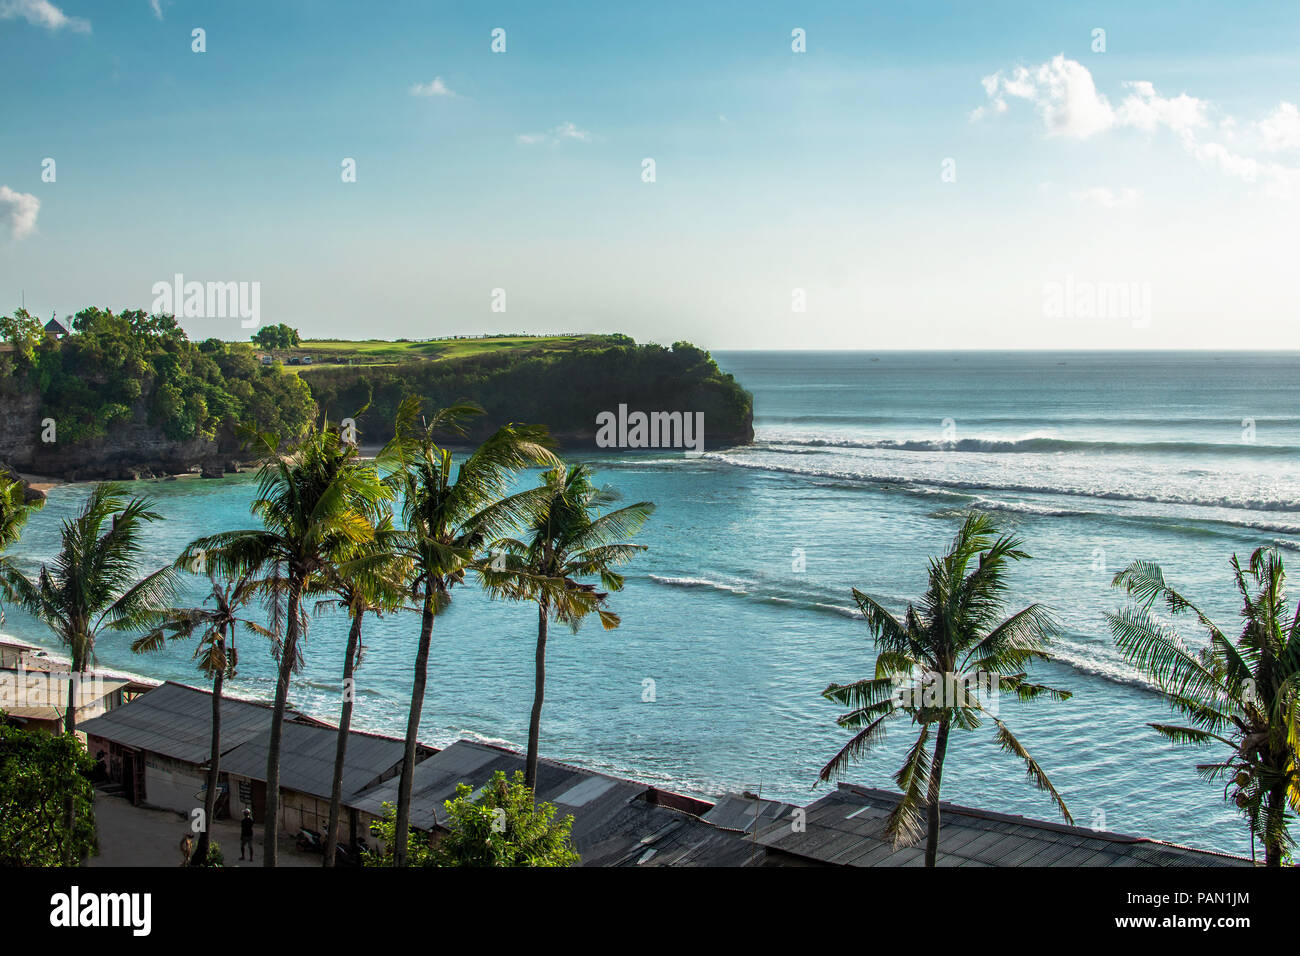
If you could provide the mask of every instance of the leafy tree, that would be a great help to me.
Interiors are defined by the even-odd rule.
[[[267,349],[286,349],[300,346],[299,331],[281,323],[261,327],[251,338],[253,343],[259,347]]]
[[[276,867],[280,756],[283,725],[291,677],[301,664],[300,640],[308,624],[304,600],[328,592],[340,556],[348,548],[372,539],[375,529],[369,517],[390,491],[379,479],[372,462],[362,461],[355,446],[343,441],[337,429],[325,424],[282,453],[277,437],[260,433],[255,439],[263,458],[251,512],[262,520],[263,527],[217,533],[189,543],[179,561],[188,564],[201,559],[218,574],[227,576],[258,575],[258,585],[271,607],[274,633],[285,637],[271,645],[279,663],[268,749],[263,864]]]
[[[0,867],[57,866],[98,852],[93,786],[89,779],[95,764],[73,734],[54,735],[8,725],[0,712]],[[70,803],[73,811],[70,817],[65,810]]]
[[[202,607],[162,610],[152,617],[153,628],[132,643],[132,652],[141,653],[162,650],[168,640],[184,640],[200,635],[194,653],[199,670],[212,681],[211,743],[204,810],[205,827],[201,832],[190,863],[196,866],[206,866],[210,847],[210,829],[214,819],[220,769],[222,691],[225,678],[235,676],[238,656],[235,638],[239,627],[273,641],[274,634],[251,619],[242,616],[242,608],[257,597],[258,584],[246,574],[236,579],[221,581],[209,570],[209,591]]]
[[[547,430],[536,426],[503,425],[457,465],[452,451],[438,444],[440,433],[463,434],[462,420],[482,412],[476,406],[460,405],[441,410],[420,424],[418,399],[412,396],[401,404],[393,438],[377,459],[401,499],[402,533],[400,551],[410,562],[409,592],[422,608],[395,823],[395,862],[405,866],[416,747],[426,685],[429,652],[435,616],[449,605],[452,588],[463,581],[468,571],[482,572],[483,564],[475,556],[489,541],[496,540],[536,515],[538,502],[536,490],[508,495],[508,478],[523,468],[536,464],[556,465],[559,460],[546,448]]]
[[[43,507],[45,499],[39,498],[28,501],[26,497],[24,483],[19,479],[0,472],[0,600],[13,600],[16,596],[10,580],[21,574],[5,552],[19,540],[22,531],[31,513]],[[0,602],[0,623],[3,623],[3,604]]]
[[[42,415],[58,422],[60,441],[72,442],[103,437],[115,426],[133,421],[139,410],[171,440],[210,439],[232,433],[236,422],[279,433],[295,433],[314,417],[314,405],[307,385],[294,376],[260,366],[248,344],[225,344],[211,338],[200,345],[192,344],[172,315],[150,315],[136,309],[119,313],[90,307],[77,313],[72,326],[79,333],[64,340],[59,347],[37,346],[33,363],[13,371],[10,378],[22,378],[21,384],[42,397]]]
[[[544,699],[548,621],[552,618],[567,624],[576,632],[581,622],[594,610],[605,629],[617,628],[620,617],[605,607],[609,592],[622,590],[624,579],[614,568],[630,559],[645,546],[626,543],[655,509],[651,502],[641,502],[602,514],[598,512],[619,499],[616,493],[596,488],[586,465],[556,466],[540,476],[541,495],[536,516],[528,525],[523,539],[502,539],[492,544],[492,551],[505,557],[504,565],[505,575],[494,572],[492,560],[483,574],[489,587],[511,598],[534,601],[538,607],[534,698],[530,721],[525,778],[528,789],[535,790],[539,752],[541,715]],[[596,576],[606,591],[598,592],[594,586],[579,579]]]
[[[472,798],[472,787],[463,783],[458,785],[455,798],[445,803],[450,832],[435,844],[432,850],[433,863],[438,866],[503,867],[567,867],[581,861],[571,842],[572,816],[555,821],[556,807],[549,803],[535,804],[532,790],[524,783],[524,773],[516,771],[509,782],[503,771],[497,771],[476,800]]]
[[[0,317],[0,338],[15,346],[15,353],[29,366],[34,360],[37,347],[45,340],[44,328],[38,319],[34,318],[24,308],[19,308],[10,316]]]
[[[471,785],[462,783],[457,786],[455,799],[444,801],[447,833],[431,844],[424,838],[409,840],[409,858],[406,865],[448,867],[565,867],[577,865],[581,859],[571,841],[572,815],[556,820],[557,807],[550,803],[535,803],[532,790],[525,784],[523,771],[516,771],[511,780],[498,770],[474,800]],[[387,849],[385,855],[367,861],[372,865],[395,866],[393,851],[396,845],[395,810],[391,803],[384,803],[385,817],[374,826]]]
[[[1159,564],[1138,560],[1116,575],[1113,582],[1131,598],[1127,607],[1106,616],[1117,646],[1126,659],[1153,681],[1173,708],[1187,717],[1190,725],[1150,724],[1153,729],[1174,743],[1223,748],[1226,752],[1218,762],[1197,765],[1198,772],[1208,780],[1226,779],[1223,796],[1230,797],[1250,824],[1253,845],[1255,833],[1264,839],[1266,866],[1281,866],[1296,844],[1289,830],[1295,813],[1300,813],[1300,762],[1296,759],[1300,738],[1300,603],[1293,613],[1287,606],[1285,567],[1275,548],[1258,548],[1244,570],[1235,554],[1230,564],[1241,605],[1242,631],[1231,639],[1211,618],[1168,582]],[[1173,618],[1191,614],[1210,640],[1199,652],[1189,649],[1172,623],[1158,619],[1151,611],[1158,600]]]
[[[144,498],[127,499],[122,486],[110,482],[93,486],[79,515],[62,523],[60,552],[52,564],[42,564],[35,582],[12,568],[7,575],[8,585],[24,608],[44,623],[70,650],[71,662],[64,732],[70,736],[76,731],[77,688],[88,665],[94,661],[95,642],[104,630],[129,631],[141,628],[170,601],[175,589],[175,573],[167,566],[140,577],[140,564],[144,554],[143,527],[161,517]],[[69,796],[66,809],[68,831],[75,830],[73,799]],[[71,851],[76,841],[65,841],[65,849]],[[64,861],[71,866],[72,856]]]
[[[910,605],[902,622],[866,594],[853,588],[853,597],[865,616],[877,648],[875,676],[846,685],[831,684],[822,695],[851,710],[837,718],[838,725],[858,731],[821,771],[820,780],[829,781],[883,737],[886,720],[904,713],[921,729],[895,779],[903,793],[900,802],[888,816],[884,833],[897,845],[916,842],[926,833],[926,866],[935,866],[939,844],[941,781],[951,730],[975,731],[988,716],[996,726],[996,739],[1002,750],[1024,762],[1029,780],[1049,794],[1067,823],[1074,820],[1045,773],[989,705],[994,693],[1011,692],[1022,702],[1039,698],[1069,699],[1070,693],[1028,682],[1024,667],[1034,659],[1048,659],[1047,647],[1058,626],[1047,609],[1035,603],[1003,619],[1008,562],[1029,558],[1013,535],[999,536],[987,514],[972,514],[965,519],[947,554],[930,562],[929,587],[918,605]],[[926,748],[934,732],[933,757]]]
[[[94,661],[96,641],[104,631],[131,631],[147,625],[157,613],[165,609],[175,592],[176,574],[172,567],[163,567],[141,577],[140,566],[145,554],[144,527],[163,516],[152,510],[150,500],[140,497],[127,499],[123,486],[113,483],[94,484],[78,515],[62,522],[60,552],[51,563],[43,563],[34,581],[12,568],[6,579],[24,608],[44,623],[70,650],[69,701],[75,700],[75,687],[83,672]],[[68,706],[65,717],[65,731],[70,734],[76,731],[76,707]]]
[[[331,605],[344,609],[351,619],[343,666],[342,683],[344,691],[338,728],[323,866],[334,867],[341,810],[343,777],[355,698],[355,672],[361,663],[364,646],[361,642],[363,620],[368,613],[378,616],[403,609],[407,593],[405,584],[410,574],[409,558],[398,550],[399,533],[393,529],[391,514],[384,512],[372,516],[377,528],[372,539],[344,549],[340,563],[330,570],[329,585],[336,597],[318,602],[317,608]]]

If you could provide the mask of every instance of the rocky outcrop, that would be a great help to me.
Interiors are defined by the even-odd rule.
[[[13,396],[0,396],[0,460],[14,470],[70,481],[95,480],[130,480],[199,471],[206,475],[221,475],[238,443],[227,436],[218,441],[200,440],[174,441],[149,422],[147,412],[141,405],[137,407],[132,421],[111,426],[106,437],[77,442],[60,441],[58,423],[42,419],[39,397],[32,393]]]

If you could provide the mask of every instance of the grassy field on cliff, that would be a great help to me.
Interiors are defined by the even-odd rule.
[[[539,355],[587,351],[627,343],[627,337],[615,334],[581,334],[577,335],[503,335],[483,337],[452,337],[419,341],[403,340],[367,340],[359,341],[307,339],[294,348],[273,350],[271,354],[286,363],[286,369],[300,374],[322,369],[362,365],[377,366],[467,358],[503,352]],[[311,366],[288,365],[287,360],[293,356],[312,358]]]

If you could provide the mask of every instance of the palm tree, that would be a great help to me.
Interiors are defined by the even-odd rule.
[[[504,538],[491,545],[494,553],[505,556],[505,576],[494,575],[491,560],[484,574],[486,584],[506,596],[536,602],[538,610],[534,698],[530,720],[525,782],[530,791],[535,791],[545,680],[545,660],[549,618],[566,623],[576,632],[581,621],[594,610],[606,630],[618,627],[620,616],[605,608],[608,592],[621,590],[625,580],[613,568],[629,560],[646,546],[626,543],[655,509],[651,502],[640,502],[600,515],[599,509],[619,500],[615,492],[595,488],[588,467],[558,465],[541,475],[542,508],[527,528],[524,540]],[[595,586],[577,579],[597,575],[606,592],[597,592]]]
[[[417,738],[426,685],[429,650],[434,619],[450,602],[452,588],[463,581],[468,570],[483,572],[476,555],[486,544],[532,519],[537,510],[537,489],[509,496],[507,479],[523,468],[535,465],[555,466],[559,461],[546,447],[549,438],[544,427],[508,424],[498,429],[457,465],[452,451],[438,444],[438,434],[464,435],[463,420],[483,410],[469,403],[442,409],[421,423],[418,399],[412,395],[399,406],[394,437],[378,457],[382,467],[392,470],[388,478],[402,496],[403,554],[411,560],[410,595],[421,603],[421,625],[414,665],[413,684],[399,788],[394,835],[394,865],[405,866]]]
[[[895,780],[904,794],[886,822],[885,834],[896,846],[918,842],[923,831],[922,808],[926,809],[926,866],[935,866],[938,852],[941,779],[952,728],[971,732],[982,725],[985,714],[993,720],[1000,749],[1024,761],[1030,781],[1050,795],[1065,821],[1074,821],[1048,777],[997,715],[996,700],[1005,691],[1025,701],[1044,696],[1058,700],[1069,699],[1070,693],[1028,682],[1024,667],[1033,659],[1048,659],[1047,647],[1057,627],[1049,610],[1035,603],[1003,619],[1007,563],[1029,558],[1016,537],[998,534],[989,516],[977,513],[966,517],[947,554],[929,562],[928,588],[918,606],[910,604],[901,622],[869,596],[853,588],[854,599],[866,618],[878,650],[874,677],[846,685],[831,684],[822,695],[852,710],[837,718],[838,725],[859,731],[821,771],[820,780],[829,781],[884,736],[886,719],[904,712],[921,730]],[[926,750],[933,729],[935,739],[933,756]]]
[[[257,597],[258,584],[247,574],[223,582],[208,568],[209,588],[202,607],[170,609],[156,614],[153,628],[133,642],[131,651],[139,653],[159,651],[170,640],[189,639],[200,634],[194,654],[199,670],[212,680],[211,744],[204,812],[204,825],[190,863],[197,866],[205,866],[219,782],[221,747],[221,708],[224,679],[235,676],[238,659],[235,639],[238,627],[274,641],[275,634],[243,615],[241,610]]]
[[[339,724],[323,865],[334,867],[342,796],[342,782],[354,703],[354,672],[360,665],[364,648],[361,642],[362,622],[368,612],[377,616],[404,609],[406,593],[405,584],[410,574],[409,559],[399,551],[399,536],[393,527],[391,515],[386,514],[378,518],[374,539],[348,549],[344,561],[331,570],[330,583],[336,598],[317,602],[318,610],[332,605],[346,610],[351,620],[343,668],[343,697]]]
[[[1204,746],[1222,745],[1228,752],[1219,762],[1197,765],[1198,773],[1210,780],[1227,777],[1225,788],[1250,824],[1253,843],[1256,832],[1263,836],[1266,866],[1281,866],[1294,841],[1290,834],[1287,809],[1300,813],[1300,768],[1296,759],[1300,733],[1300,603],[1293,613],[1287,607],[1284,563],[1275,548],[1258,548],[1244,570],[1235,554],[1231,560],[1243,623],[1241,634],[1232,640],[1201,610],[1166,581],[1160,565],[1139,560],[1117,574],[1113,581],[1132,599],[1124,609],[1106,616],[1117,646],[1126,659],[1153,681],[1175,710],[1187,716],[1191,726],[1152,723],[1151,728],[1176,743]],[[1172,617],[1191,613],[1210,641],[1197,653],[1188,648],[1173,625],[1157,619],[1151,608],[1159,599]]]
[[[13,600],[17,596],[9,582],[12,576],[19,573],[5,552],[19,540],[23,529],[32,512],[43,507],[45,502],[43,497],[28,501],[25,495],[25,488],[22,481],[0,473],[0,600]],[[0,604],[0,625],[4,622],[3,604]]]
[[[309,431],[283,454],[274,435],[253,436],[263,458],[251,512],[262,520],[263,527],[219,533],[192,541],[179,558],[183,563],[202,559],[222,576],[260,573],[258,588],[270,610],[278,672],[268,747],[263,865],[276,866],[280,755],[283,725],[291,677],[301,664],[299,641],[308,623],[303,600],[326,592],[337,557],[345,547],[371,540],[375,531],[369,516],[377,503],[389,495],[372,463],[361,460],[357,448],[327,424]]]
[[[143,532],[145,525],[161,518],[146,498],[127,498],[124,489],[116,483],[95,484],[78,515],[62,523],[60,553],[52,564],[42,564],[34,582],[12,568],[6,578],[23,607],[47,625],[70,650],[71,663],[64,731],[70,735],[76,732],[77,689],[87,666],[94,661],[96,641],[104,630],[127,631],[146,627],[155,613],[165,608],[174,594],[176,576],[173,567],[162,567],[140,578],[140,563],[144,553]],[[67,800],[68,833],[74,829],[73,801]],[[71,865],[71,845],[65,863]]]

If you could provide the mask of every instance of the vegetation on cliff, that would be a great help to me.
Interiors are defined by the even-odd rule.
[[[596,415],[626,405],[632,410],[702,413],[709,444],[741,442],[752,439],[752,398],[730,375],[720,371],[709,353],[687,343],[638,345],[626,335],[580,335],[463,337],[417,342],[303,342],[288,325],[266,326],[257,344],[272,343],[282,351],[267,359],[250,344],[209,339],[192,343],[173,316],[128,309],[119,313],[91,307],[76,313],[69,335],[56,339],[22,308],[0,319],[0,398],[36,397],[40,421],[54,420],[59,448],[96,439],[112,439],[118,427],[148,423],[167,445],[197,441],[215,455],[235,452],[237,424],[292,438],[322,413],[335,421],[356,415],[365,442],[378,444],[392,437],[392,424],[402,400],[411,394],[436,407],[473,401],[487,411],[467,439],[479,439],[507,421],[544,424],[563,441],[588,442],[594,437]],[[66,458],[29,454],[23,460],[59,471],[70,468]],[[153,462],[116,460],[97,469],[111,476]],[[291,363],[315,354],[316,364],[287,366],[285,348]],[[123,450],[123,456],[147,458],[152,452]],[[96,468],[95,463],[81,462],[78,472]]]
[[[626,344],[572,351],[501,349],[463,358],[364,368],[318,368],[303,376],[319,406],[335,421],[365,409],[358,421],[367,442],[390,439],[396,411],[405,395],[416,394],[434,407],[472,401],[487,410],[470,437],[481,437],[507,421],[545,423],[560,439],[585,439],[594,435],[597,412],[616,410],[620,404],[645,411],[703,412],[708,443],[741,442],[752,439],[752,398],[729,373],[722,373],[708,352],[681,341],[668,348],[654,344],[635,345],[629,338]]]
[[[71,334],[60,341],[35,332],[40,324],[21,309],[0,320],[0,331],[13,348],[0,355],[0,395],[38,394],[41,418],[54,419],[59,443],[106,437],[115,424],[132,422],[142,406],[149,422],[172,441],[214,440],[223,429],[242,422],[263,430],[296,433],[316,412],[308,389],[296,378],[259,364],[252,346],[210,339],[194,344],[172,316],[129,310],[118,313],[91,307],[76,314]]]

